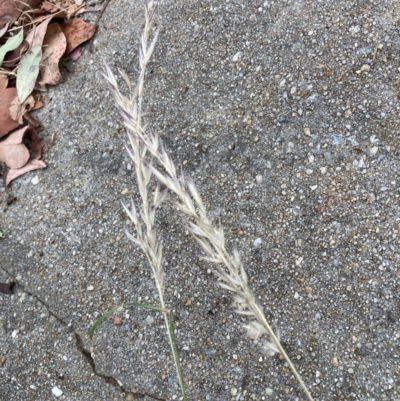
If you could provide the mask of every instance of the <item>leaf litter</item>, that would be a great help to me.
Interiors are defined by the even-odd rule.
[[[8,170],[4,179],[6,187],[16,178],[30,171],[46,168],[46,164],[41,160],[43,143],[38,133],[41,124],[32,116],[31,111],[43,107],[42,98],[38,90],[45,91],[47,85],[56,85],[62,83],[63,79],[59,66],[68,55],[71,61],[77,60],[83,52],[82,44],[93,38],[98,24],[90,24],[77,17],[84,12],[92,12],[85,9],[86,3],[82,0],[26,0],[22,3],[18,0],[0,0],[0,163],[4,163]]]

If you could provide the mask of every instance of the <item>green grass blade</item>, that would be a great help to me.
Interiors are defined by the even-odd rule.
[[[105,313],[98,319],[96,321],[91,328],[89,332],[89,337],[92,338],[96,330],[111,314],[115,311],[121,307],[119,306],[117,306],[109,310]]]
[[[100,325],[114,312],[122,306],[117,306],[105,312],[99,319],[98,318],[92,326],[89,332],[89,337],[92,338],[95,332]],[[144,309],[159,311],[169,313],[167,309],[148,304],[139,303],[133,302],[135,303],[130,303],[125,306],[135,306]]]
[[[187,401],[187,397],[186,395],[184,381],[181,367],[179,354],[176,336],[175,333],[175,328],[171,314],[167,314],[167,318],[169,327],[169,330],[172,342],[172,351],[173,349],[175,363],[182,395],[184,401]]]

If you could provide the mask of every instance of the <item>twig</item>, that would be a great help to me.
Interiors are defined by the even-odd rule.
[[[95,27],[95,32],[90,41],[89,48],[90,53],[93,53],[93,45],[94,39],[97,33],[98,27],[99,22],[104,13],[104,12],[110,1],[111,0],[105,0],[104,4],[101,10],[99,15],[97,17],[94,25]]]

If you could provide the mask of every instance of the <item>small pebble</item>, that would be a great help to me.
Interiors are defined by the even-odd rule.
[[[254,242],[253,244],[255,248],[257,248],[262,244],[262,240],[261,238],[257,238]]]
[[[39,178],[40,177],[36,176],[35,177],[31,179],[31,183],[34,185],[37,185],[39,182]]]
[[[260,184],[263,182],[263,176],[261,175],[256,175],[256,176],[255,178],[257,183]]]
[[[233,62],[237,62],[239,58],[240,56],[241,58],[242,52],[238,52],[233,56],[232,60]]]
[[[334,146],[335,144],[336,146],[341,144],[343,140],[343,139],[342,135],[338,134],[339,135],[332,135],[331,139]]]
[[[372,147],[370,150],[370,154],[372,155],[376,155],[376,154],[378,151],[378,147],[374,146],[376,147]]]
[[[304,127],[304,134],[308,136],[310,136],[311,133],[310,128],[306,127],[305,129]]]
[[[279,116],[278,122],[281,123],[285,123],[286,121],[286,117],[285,116],[281,116],[280,118]]]
[[[87,288],[87,291],[93,291],[94,290],[94,286],[93,285],[89,285]]]
[[[294,149],[294,143],[292,142],[288,142],[288,144],[287,148],[286,153],[292,153]]]
[[[266,395],[272,395],[273,394],[273,390],[270,388],[266,388],[266,392],[265,390]]]
[[[55,386],[55,387],[52,388],[52,394],[57,397],[61,397],[63,393],[62,390]]]
[[[148,325],[152,325],[154,323],[154,319],[153,317],[149,315],[149,316],[146,317],[146,322]]]
[[[333,366],[337,367],[338,365],[338,361],[337,357],[334,357],[332,361]]]
[[[123,195],[129,193],[129,189],[127,188],[126,188],[122,190],[121,194]]]
[[[237,393],[237,388],[233,387],[230,392],[231,392],[231,395],[235,396]]]

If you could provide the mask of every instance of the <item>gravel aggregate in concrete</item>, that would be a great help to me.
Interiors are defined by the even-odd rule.
[[[317,401],[348,400],[376,401],[400,399],[400,305],[399,110],[399,2],[392,0],[355,2],[351,1],[181,1],[160,2],[160,37],[147,75],[145,102],[150,120],[175,160],[195,180],[213,222],[223,219],[228,247],[240,250],[253,289],[270,322],[279,330],[283,344]],[[13,183],[6,196],[17,196],[17,202],[1,205],[0,279],[18,282],[14,296],[1,295],[0,397],[11,401],[56,399],[51,390],[57,387],[63,392],[59,400],[157,399],[179,400],[179,390],[161,315],[131,308],[122,309],[105,322],[92,341],[86,335],[93,321],[112,306],[134,301],[157,303],[157,293],[144,257],[125,237],[125,228],[131,228],[120,204],[138,196],[131,163],[123,147],[124,135],[118,114],[101,75],[103,59],[134,77],[138,73],[137,38],[144,14],[140,2],[123,0],[110,4],[101,23],[93,55],[88,52],[76,63],[69,62],[65,82],[44,95],[46,107],[36,114],[44,126],[46,170],[26,175]],[[219,288],[208,265],[199,259],[201,253],[181,225],[172,203],[166,203],[157,220],[166,255],[166,302],[173,312],[189,400],[305,400],[286,363],[277,356],[267,359],[245,335],[245,319],[234,314],[230,297]]]

